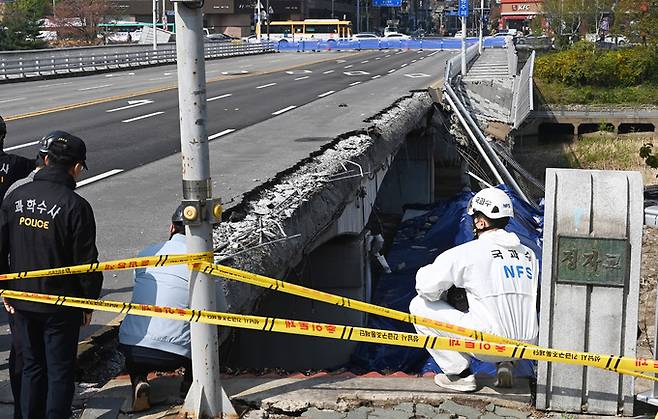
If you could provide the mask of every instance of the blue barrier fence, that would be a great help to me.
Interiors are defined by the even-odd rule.
[[[282,40],[275,44],[278,51],[296,51],[301,52],[308,51],[331,50],[350,50],[373,49],[433,49],[437,50],[448,49],[461,49],[461,38],[449,38],[403,39],[388,39],[382,38],[380,39],[342,40],[306,40],[298,41]],[[501,37],[490,37],[484,39],[484,48],[503,48],[505,45],[505,39]],[[478,38],[466,38],[467,47],[473,45],[478,42]]]

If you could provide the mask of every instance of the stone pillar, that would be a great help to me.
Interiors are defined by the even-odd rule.
[[[643,216],[643,188],[641,174],[637,172],[547,169],[540,319],[540,346],[635,357],[638,309],[641,243]],[[620,375],[606,370],[555,363],[538,362],[537,409],[612,415],[618,414],[633,415],[633,377]]]

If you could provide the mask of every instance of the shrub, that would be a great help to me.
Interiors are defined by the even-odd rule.
[[[539,57],[535,64],[535,77],[547,82],[558,82],[573,86],[622,87],[635,86],[650,82],[658,82],[658,55],[655,49],[643,47],[638,47],[615,50],[597,50],[593,43],[579,42],[569,49],[564,51],[547,54]]]

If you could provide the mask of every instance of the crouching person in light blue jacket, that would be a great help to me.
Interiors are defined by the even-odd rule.
[[[132,389],[132,412],[144,411],[150,408],[150,389],[147,379],[148,373],[152,371],[174,371],[183,366],[185,370],[180,397],[184,397],[192,382],[191,339],[189,323],[183,321],[133,315],[127,315],[120,326],[119,338],[120,348],[126,359],[126,367],[131,379]],[[186,264],[136,269],[135,273],[132,303],[163,306],[178,308],[189,308],[189,279],[190,273]],[[146,256],[187,253],[186,239],[181,206],[172,215],[172,222],[169,229],[170,237],[168,241],[149,246],[140,252],[139,256]]]

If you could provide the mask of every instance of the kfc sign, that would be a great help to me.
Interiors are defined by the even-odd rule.
[[[512,10],[515,11],[530,11],[530,5],[528,4],[512,4]]]

